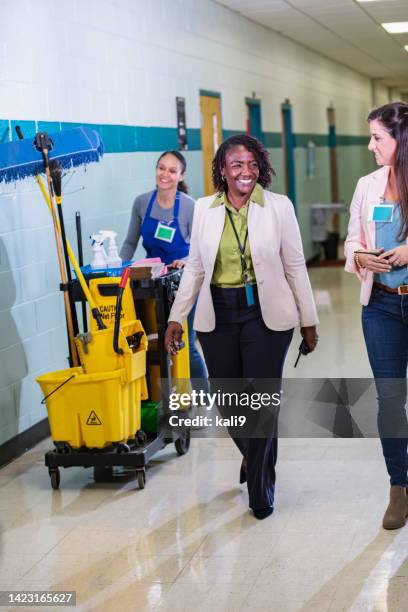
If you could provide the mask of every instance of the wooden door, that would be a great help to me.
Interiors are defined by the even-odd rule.
[[[219,96],[202,94],[200,97],[201,123],[201,137],[203,164],[204,190],[204,195],[209,195],[215,192],[212,180],[212,161],[215,153],[222,141],[221,106],[221,101]]]

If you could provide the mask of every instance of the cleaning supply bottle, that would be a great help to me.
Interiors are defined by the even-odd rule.
[[[116,240],[117,233],[113,231],[107,230],[100,230],[99,234],[105,239],[109,239],[109,243],[107,257],[107,268],[120,268],[122,265],[122,260],[119,256],[117,247]]]
[[[93,257],[92,261],[90,265],[92,269],[105,269],[107,266],[107,257],[103,245],[105,238],[100,234],[97,234],[90,236],[92,241],[91,246],[93,253]]]

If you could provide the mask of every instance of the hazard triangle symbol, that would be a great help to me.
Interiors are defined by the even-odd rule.
[[[91,411],[91,412],[86,422],[87,425],[102,425],[102,424],[99,418],[95,412],[96,411]]]

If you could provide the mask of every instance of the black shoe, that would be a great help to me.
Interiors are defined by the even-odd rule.
[[[244,459],[243,458],[240,470],[240,474],[239,483],[242,484],[246,482],[247,481],[246,464],[246,460]]]
[[[269,507],[264,509],[256,510],[254,508],[253,513],[256,519],[262,520],[266,518],[272,514],[274,509],[273,507]]]

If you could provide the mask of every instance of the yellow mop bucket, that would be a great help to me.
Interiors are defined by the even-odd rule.
[[[73,449],[84,447],[101,449],[114,443],[125,442],[141,428],[140,392],[141,378],[130,383],[125,381],[125,373],[123,369],[89,374],[85,374],[80,366],[44,374],[36,379],[44,393],[51,433],[54,442],[67,442]]]
[[[75,340],[81,364],[86,374],[124,369],[125,380],[129,382],[146,376],[146,354],[148,342],[140,321],[134,320],[126,323],[122,323],[118,332],[118,345],[122,352],[121,354],[114,351],[113,347],[114,337],[114,328],[110,327],[102,330],[94,331],[89,334],[78,336]]]

